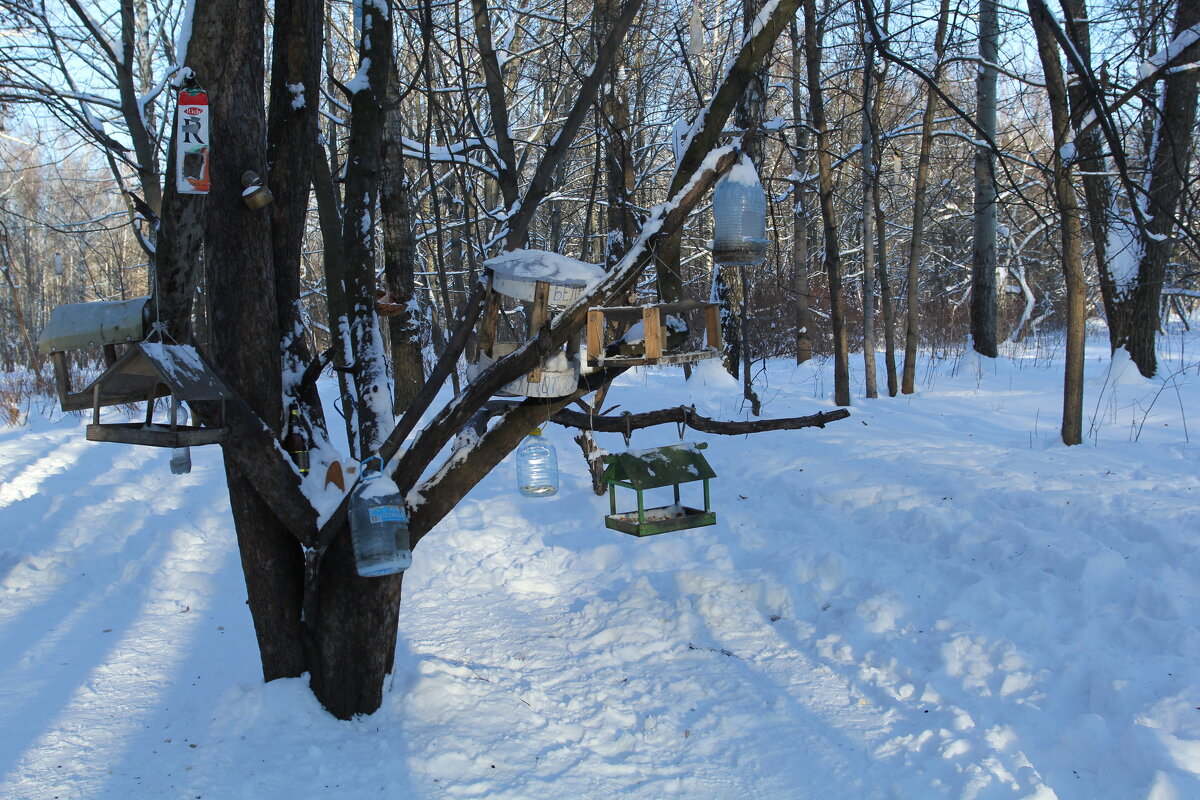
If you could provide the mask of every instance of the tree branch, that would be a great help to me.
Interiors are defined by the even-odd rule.
[[[606,433],[625,433],[638,429],[671,423],[681,423],[699,432],[721,435],[736,435],[813,427],[823,427],[828,423],[850,417],[850,412],[844,408],[801,417],[782,418],[770,420],[728,421],[715,420],[697,412],[694,408],[682,406],[642,413],[611,416],[595,416],[567,409],[559,410],[549,420],[564,426]]]

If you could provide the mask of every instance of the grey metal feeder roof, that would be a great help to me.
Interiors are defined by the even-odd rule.
[[[90,302],[63,305],[54,309],[39,338],[39,350],[42,354],[112,344],[140,341],[144,335],[144,309],[150,298],[140,297],[131,300]]]

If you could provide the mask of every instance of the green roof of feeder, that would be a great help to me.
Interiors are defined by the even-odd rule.
[[[700,451],[707,443],[682,443],[680,444],[604,456],[606,467],[602,477],[605,482],[612,483],[628,484],[636,491],[691,482],[717,476]]]

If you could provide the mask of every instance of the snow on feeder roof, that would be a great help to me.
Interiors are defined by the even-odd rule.
[[[534,302],[536,283],[540,281],[550,285],[548,301],[550,305],[565,306],[575,301],[604,276],[604,270],[599,266],[556,253],[540,250],[514,250],[503,253],[484,262],[484,266],[491,270],[493,276],[492,289],[504,296],[527,302]]]
[[[700,451],[706,448],[706,443],[680,443],[680,444],[604,456],[606,467],[602,477],[609,487],[610,514],[605,517],[606,527],[640,537],[715,524],[717,515],[710,508],[709,480],[717,476]],[[680,483],[703,481],[703,509],[688,508],[680,503]],[[644,502],[644,491],[665,486],[673,487],[674,504],[647,509]],[[616,512],[615,486],[633,489],[637,495],[637,510]]]
[[[88,441],[107,441],[174,448],[223,442],[227,432],[223,425],[213,428],[189,426],[176,424],[179,402],[220,401],[222,419],[224,415],[224,401],[235,397],[193,346],[140,342],[135,344],[79,395],[92,397],[93,421],[85,430]],[[146,423],[101,424],[98,419],[100,406],[147,401]],[[154,399],[171,394],[170,422],[165,425],[152,422]]]

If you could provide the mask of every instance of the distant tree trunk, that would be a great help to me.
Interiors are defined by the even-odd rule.
[[[1042,62],[1048,102],[1052,120],[1053,138],[1052,174],[1053,190],[1061,226],[1061,255],[1067,291],[1067,342],[1061,436],[1064,444],[1073,445],[1082,443],[1082,420],[1086,285],[1083,272],[1082,241],[1082,225],[1074,187],[1071,163],[1063,158],[1063,147],[1071,140],[1066,83],[1059,61],[1058,47],[1053,34],[1054,21],[1043,0],[1029,0],[1030,17],[1037,39],[1039,56]]]
[[[878,179],[874,149],[878,138],[875,132],[875,84],[874,45],[863,35],[861,39],[864,50],[862,113],[861,128],[861,235],[863,246],[863,321],[864,391],[867,398],[878,397],[875,346],[875,237],[873,188]]]
[[[818,25],[815,0],[803,0],[805,27],[804,38],[809,88],[810,114],[817,137],[817,148],[819,193],[823,223],[825,265],[829,284],[834,366],[834,399],[836,404],[842,406],[850,405],[848,349],[845,328],[839,245],[837,239],[837,224],[833,202],[832,168],[821,83],[821,42],[824,25]]]
[[[896,337],[895,308],[889,273],[886,222],[883,211],[880,182],[877,178],[872,188],[875,213],[877,270],[880,289],[880,296],[884,323],[885,361],[889,396],[895,397],[899,390],[899,385],[895,346]],[[879,147],[876,146],[876,158],[879,159]]]
[[[915,377],[916,359],[919,342],[919,294],[920,262],[923,251],[923,235],[927,212],[926,188],[928,181],[930,154],[932,143],[934,118],[937,106],[937,95],[931,86],[926,88],[927,94],[920,139],[918,169],[914,185],[913,217],[907,269],[907,291],[905,351],[901,391],[906,394],[915,392]],[[935,37],[933,81],[937,82],[941,76],[944,46],[949,17],[949,0],[941,0]]]
[[[997,330],[997,276],[996,263],[997,195],[995,179],[995,157],[989,146],[982,144],[976,147],[974,167],[974,196],[972,277],[970,307],[971,315],[971,331],[974,349],[982,355],[993,358],[998,355]],[[981,63],[978,69],[976,84],[978,108],[977,123],[982,133],[991,141],[996,141],[996,100],[998,36],[997,5],[995,0],[980,0],[979,23],[979,52]]]
[[[808,191],[807,171],[809,167],[808,152],[808,130],[805,123],[804,98],[801,86],[801,73],[804,67],[802,45],[796,21],[793,17],[789,27],[792,54],[791,77],[792,109],[796,140],[792,151],[794,173],[797,177],[794,183],[792,269],[792,288],[795,298],[795,328],[796,364],[804,363],[812,357],[810,294],[809,282],[808,213],[805,202]]]

